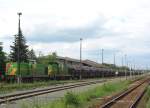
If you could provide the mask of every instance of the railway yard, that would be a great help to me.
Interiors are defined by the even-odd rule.
[[[9,0],[0,1],[0,55],[0,108],[150,108],[150,56],[149,39],[150,15],[148,14],[150,10],[147,0],[132,0],[132,2],[127,0],[122,1],[116,0],[113,1],[109,0],[104,1],[102,0],[59,0],[55,2],[52,0],[16,0],[8,3]],[[19,12],[15,15],[16,10],[21,10],[24,12]],[[134,3],[133,1],[137,1],[139,3]],[[15,9],[11,8],[12,5]],[[128,1],[127,3],[123,1]]]
[[[48,87],[35,89],[33,90],[17,91],[12,93],[4,94],[0,96],[0,108],[28,108],[32,107],[45,108],[50,108],[48,107],[43,107],[47,105],[51,106],[51,103],[60,104],[60,100],[63,100],[65,95],[70,92],[73,93],[82,95],[83,94],[89,90],[95,89],[97,87],[101,87],[106,86],[112,83],[113,84],[114,82],[115,86],[117,83],[119,88],[119,82],[123,83],[122,84],[121,88],[117,89],[119,90],[110,91],[104,95],[99,95],[94,98],[92,98],[88,101],[84,101],[88,103],[88,106],[87,104],[83,102],[81,106],[77,106],[80,107],[87,108],[85,107],[94,108],[120,108],[121,105],[124,108],[136,108],[140,101],[140,100],[146,91],[146,87],[147,88],[149,84],[150,78],[145,76],[143,77],[144,76],[140,77],[132,78],[128,78],[128,80],[124,77],[113,78],[105,79],[89,80],[78,82],[71,83],[67,83],[62,85],[55,85]],[[129,81],[126,85],[123,84],[125,81]],[[53,106],[54,108],[61,107],[56,105]],[[67,108],[72,108],[72,103],[71,106],[67,106]],[[66,108],[63,105],[62,108]],[[98,89],[101,90],[101,89],[102,88]],[[94,102],[91,101],[95,100],[94,101]],[[108,87],[106,90],[107,91]]]
[[[33,102],[35,98],[33,98],[31,97],[38,96],[39,100],[41,97],[42,103],[45,100],[46,102],[47,98],[49,100],[53,100],[57,99],[61,97],[65,94],[66,90],[76,91],[80,92],[78,91],[85,91],[83,90],[88,89],[92,87],[92,86],[95,87],[97,85],[101,85],[103,83],[109,81],[107,80],[109,79],[101,79],[99,80],[94,80],[90,81],[86,80],[87,81],[81,81],[76,83],[74,82],[75,83],[70,83],[62,85],[57,85],[49,87],[48,87],[41,89],[41,88],[34,90],[30,90],[22,92],[21,91],[11,94],[5,95],[1,95],[0,98],[1,98],[0,102],[2,106],[9,101],[10,101],[11,104],[11,101],[17,101],[15,100],[25,99],[25,101],[26,101],[32,100]],[[120,78],[116,78],[115,80],[121,80],[120,79]],[[113,78],[109,80],[112,81],[115,79]],[[17,106],[14,103],[14,108]],[[28,99],[26,100],[26,98],[29,98],[29,100]],[[12,104],[9,105],[12,107]],[[48,93],[49,95],[49,96],[47,95]],[[43,98],[44,100],[42,100]]]

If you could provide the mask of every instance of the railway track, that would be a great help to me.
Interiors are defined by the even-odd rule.
[[[117,96],[115,96],[111,99],[99,107],[100,108],[136,108],[137,105],[140,100],[144,94],[146,90],[146,88],[149,84],[150,78],[146,78],[146,79],[139,81],[138,81],[131,87],[127,90],[123,92]]]
[[[68,89],[75,88],[77,87],[90,85],[98,83],[106,82],[108,80],[100,80],[96,81],[84,82],[75,84],[67,85],[59,86],[48,88],[37,90],[30,91],[26,92],[11,94],[11,95],[0,96],[0,104],[7,103],[9,102],[18,100],[28,98],[35,96],[36,96],[40,95],[54,92]]]

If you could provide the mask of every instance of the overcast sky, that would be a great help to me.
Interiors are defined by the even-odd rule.
[[[148,0],[0,0],[0,39],[4,44],[4,49],[8,54],[10,51],[10,46],[14,40],[13,34],[14,36],[17,32],[18,25],[18,19],[17,12],[22,12],[21,21],[21,28],[29,46],[35,50],[37,55],[41,51],[45,55],[55,51],[60,56],[67,56],[79,59],[79,39],[83,37],[83,59],[90,59],[101,63],[101,49],[104,48],[104,62],[113,63],[113,54],[116,53],[116,63],[121,65],[121,59],[126,53],[130,65],[135,63],[137,67],[145,67],[149,66],[150,62],[150,1]]]

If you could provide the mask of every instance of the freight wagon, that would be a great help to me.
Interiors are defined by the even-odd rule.
[[[1,72],[0,70],[1,79],[5,79],[8,81],[16,81],[18,76],[21,76],[22,81],[28,82],[26,81],[43,80],[50,80],[54,79],[58,80],[69,79],[79,79],[81,75],[82,77],[83,78],[87,78],[104,77],[111,77],[116,76],[116,70],[108,68],[100,68],[92,66],[74,64],[70,64],[59,62],[49,62],[47,65],[43,64],[39,64],[34,62],[26,63],[20,63],[20,72],[19,74],[18,68],[18,64],[15,62],[8,62],[10,63],[6,63],[6,69],[4,72],[5,66],[4,67],[4,68]],[[117,70],[118,72],[117,76],[125,76],[125,71],[123,70]],[[130,71],[129,70],[127,71],[126,69],[126,75],[130,75]],[[133,73],[136,74],[137,74],[137,72]],[[138,73],[139,75],[139,72]]]

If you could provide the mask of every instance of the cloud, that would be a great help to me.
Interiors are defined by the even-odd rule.
[[[30,48],[35,48],[37,55],[40,50],[45,54],[48,54],[49,52],[56,51],[61,56],[69,56],[75,58],[79,58],[79,38],[83,38],[83,55],[84,59],[88,58],[100,62],[100,52],[103,47],[105,50],[105,58],[106,62],[113,63],[113,55],[115,52],[118,59],[116,63],[121,64],[121,59],[124,54],[127,54],[129,59],[134,59],[137,64],[145,65],[150,63],[148,60],[150,52],[149,44],[150,40],[149,36],[150,36],[149,30],[150,26],[150,15],[148,14],[150,10],[150,1],[146,0],[104,0],[74,0],[76,1],[68,0],[37,0],[29,0],[31,1],[23,0],[14,0],[13,2],[10,0],[6,0],[4,1],[0,1],[0,41],[4,42],[4,50],[7,52],[11,51],[9,47],[12,43],[13,39],[13,35],[17,33],[18,25],[18,19],[17,12],[22,10],[23,14],[21,20],[21,26],[23,33],[26,38],[27,42],[30,46]]]
[[[29,35],[28,33],[27,40],[28,40],[32,42],[48,42],[46,43],[53,42],[70,42],[79,41],[80,38],[88,39],[89,38],[95,38],[100,36],[101,38],[102,34],[107,34],[110,32],[106,30],[103,26],[104,22],[98,19],[98,20],[95,21],[91,23],[84,26],[85,27],[71,28],[52,28],[50,27],[46,24],[44,24],[36,25],[36,27]]]

